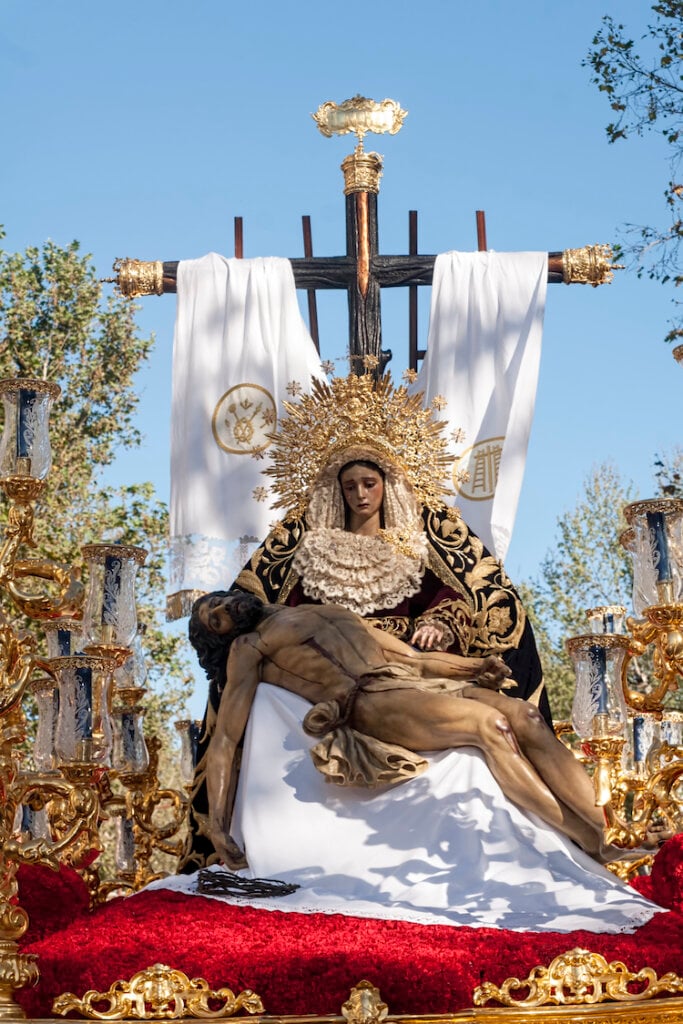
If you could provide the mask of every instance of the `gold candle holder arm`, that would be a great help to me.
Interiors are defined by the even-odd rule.
[[[34,503],[44,491],[44,481],[26,477],[13,477],[0,482],[9,500],[8,517],[0,552],[0,585],[8,592],[18,609],[28,617],[41,619],[79,614],[83,603],[84,589],[80,581],[80,570],[47,560],[37,559],[21,559],[17,557],[22,547],[34,547]],[[57,588],[56,596],[27,591],[18,586],[17,580],[40,579],[55,584]]]
[[[141,790],[139,799],[134,806],[137,811],[136,818],[143,830],[153,837],[155,846],[162,848],[165,841],[173,837],[183,825],[187,808],[187,797],[178,790],[168,788],[159,789],[155,778],[153,788],[145,792]],[[155,812],[164,805],[170,816],[169,821],[164,825],[158,825],[154,823]],[[175,847],[164,850],[164,852],[175,852]]]
[[[603,810],[605,815],[604,844],[627,850],[635,848],[643,844],[652,825],[652,814],[656,806],[656,802],[652,794],[646,794],[640,805],[640,814],[638,818],[630,821],[623,816],[626,801],[620,801],[619,808],[611,801],[604,805]]]
[[[17,707],[23,697],[27,683],[35,665],[33,654],[36,644],[33,637],[17,635],[10,625],[2,624],[0,628],[0,716],[6,715]],[[3,722],[3,734],[2,745],[5,746],[4,732],[6,727],[12,728],[13,721]]]
[[[39,840],[19,845],[20,856],[25,859],[21,853],[23,846],[28,849],[32,843],[36,844],[36,859],[40,859],[44,853],[46,860],[53,860],[56,867],[63,863],[78,868],[88,865],[102,849],[98,828],[100,817],[100,809],[98,795],[92,784],[92,772],[84,769],[71,774],[71,778],[59,778],[49,774],[31,773],[16,781],[17,803],[31,804],[35,809],[46,809],[51,835],[51,841]]]
[[[667,693],[675,691],[678,687],[678,681],[683,672],[683,604],[653,606],[643,609],[644,621],[627,618],[627,626],[630,632],[629,644],[622,665],[622,688],[627,705],[636,711],[661,713],[663,701]],[[632,689],[628,681],[628,671],[633,658],[641,656],[653,645],[653,673],[656,684],[650,693],[642,693]]]
[[[132,826],[135,844],[135,870],[121,870],[116,878],[99,886],[96,897],[99,902],[104,899],[112,892],[125,891],[134,892],[166,873],[153,870],[151,866],[152,857],[157,852],[177,857],[182,853],[183,839],[179,834],[185,826],[188,802],[187,794],[171,788],[160,788],[158,780],[158,765],[161,742],[155,735],[147,739],[150,765],[142,772],[119,772],[115,776],[124,788],[124,792],[111,795],[101,803],[106,812],[122,814]],[[167,811],[169,818],[165,823],[158,824],[157,813],[162,808]]]
[[[162,745],[161,740],[156,736],[150,736],[147,741],[150,759],[146,771],[127,780],[126,776],[121,776],[121,781],[126,785],[131,784],[139,795],[138,804],[140,826],[157,840],[167,839],[173,836],[184,823],[189,798],[179,790],[159,787],[158,774],[159,753]],[[172,811],[172,819],[164,826],[158,826],[153,823],[154,811],[165,802]]]
[[[673,831],[679,832],[683,827],[683,792],[679,792],[679,783],[683,777],[683,746],[670,744],[663,742],[648,755],[647,763],[649,775],[644,791],[645,797],[650,797],[659,814],[664,818]],[[634,816],[642,816],[639,796],[634,802]]]
[[[34,523],[34,510],[32,504],[42,492],[44,485],[43,481],[36,481],[28,477],[26,481],[22,480],[4,481],[4,488],[10,500],[2,545],[0,549],[0,584],[11,574],[19,549],[25,545],[31,547],[36,545],[33,537]]]
[[[596,805],[602,807],[605,818],[604,840],[606,844],[628,849],[642,845],[652,829],[655,818],[664,819],[674,832],[681,828],[682,797],[677,794],[678,783],[683,776],[683,747],[663,743],[648,754],[645,776],[631,775],[620,770],[621,758],[624,740],[618,737],[594,736],[584,744],[584,750],[595,764],[594,781]]]
[[[31,618],[42,619],[65,617],[78,617],[82,611],[85,590],[80,578],[80,568],[67,566],[45,560],[16,560],[5,581],[5,588],[10,595],[15,605],[22,613]],[[39,594],[19,588],[16,580],[39,579],[55,584],[57,591],[56,595]]]

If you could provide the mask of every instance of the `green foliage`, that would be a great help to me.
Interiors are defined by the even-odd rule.
[[[637,274],[677,286],[683,282],[679,249],[683,234],[683,222],[679,206],[683,191],[683,185],[677,183],[677,173],[683,151],[683,3],[670,1],[651,4],[652,23],[647,26],[638,47],[622,25],[609,16],[604,17],[584,63],[592,69],[592,80],[609,101],[614,118],[605,128],[610,143],[651,132],[660,135],[670,147],[671,177],[664,192],[665,205],[669,215],[669,226],[626,225],[624,244],[616,248],[616,258],[625,258]],[[679,317],[672,324],[665,340],[672,341],[683,337],[683,328]]]
[[[667,453],[662,456],[655,456],[655,477],[659,493],[664,497],[669,498],[683,499],[683,450],[677,448],[671,453]]]
[[[66,544],[66,556],[73,558],[83,538],[81,514],[87,517],[99,471],[112,462],[118,449],[138,444],[141,436],[133,423],[138,401],[133,386],[134,375],[151,350],[153,339],[138,337],[134,321],[135,307],[118,295],[101,303],[101,288],[88,256],[80,257],[76,241],[64,250],[48,241],[42,250],[33,247],[20,254],[0,253],[0,373],[3,377],[26,376],[54,381],[63,389],[50,424],[54,463],[43,508],[37,509],[39,547],[47,535],[54,544],[54,524],[60,524],[59,545]],[[80,515],[66,515],[75,509]]]
[[[564,649],[567,637],[587,632],[586,610],[600,606],[620,604],[630,608],[632,591],[631,558],[618,541],[625,524],[621,518],[624,506],[635,499],[630,485],[625,485],[614,466],[607,464],[594,468],[585,482],[583,493],[575,508],[558,518],[556,545],[542,563],[539,577],[530,581],[521,589],[536,635],[554,717],[558,719],[569,718],[575,677],[571,660]]]
[[[613,466],[606,464],[594,468],[585,481],[583,492],[576,506],[558,519],[556,544],[542,562],[539,576],[519,586],[520,593],[534,628],[554,718],[569,719],[575,683],[575,674],[572,662],[565,650],[565,639],[587,632],[586,610],[607,605],[622,605],[632,614],[633,571],[631,557],[620,543],[620,536],[626,525],[623,516],[624,506],[637,499],[631,483],[625,483]],[[655,496],[683,499],[683,452],[679,449],[654,459]],[[646,693],[652,686],[652,650],[643,656],[632,660],[629,667],[629,685]],[[666,697],[665,706],[675,710],[683,709],[683,686]]]
[[[33,247],[16,254],[0,251],[0,377],[27,376],[50,380],[62,388],[51,418],[53,465],[43,499],[36,505],[35,556],[71,564],[82,564],[81,545],[101,540],[105,531],[115,531],[121,541],[142,546],[149,552],[145,566],[139,571],[138,602],[140,620],[146,627],[145,640],[150,682],[154,691],[147,723],[158,729],[166,728],[167,740],[176,739],[168,724],[170,715],[182,713],[189,690],[189,673],[182,652],[182,639],[165,630],[162,619],[167,508],[155,499],[152,484],[138,484],[116,489],[102,487],[101,473],[121,450],[139,444],[141,438],[135,422],[138,399],[135,389],[135,374],[150,354],[154,339],[139,336],[135,322],[136,307],[118,294],[105,299],[90,257],[81,255],[76,241],[64,249],[49,241],[41,249]]]

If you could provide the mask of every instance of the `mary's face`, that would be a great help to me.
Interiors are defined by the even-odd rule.
[[[373,517],[378,516],[381,509],[384,495],[384,486],[381,474],[375,470],[361,464],[352,464],[343,470],[340,477],[340,483],[344,497],[354,519],[363,522]]]

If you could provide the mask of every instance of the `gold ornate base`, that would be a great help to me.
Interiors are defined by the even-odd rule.
[[[546,1007],[541,1010],[531,1010],[504,1008],[479,1008],[462,1010],[452,1014],[389,1015],[374,1016],[362,1014],[358,1016],[334,1015],[325,1016],[309,1015],[288,1015],[270,1016],[266,1014],[248,1018],[254,1024],[344,1024],[344,1020],[351,1024],[680,1024],[683,1019],[683,998],[677,997],[648,1003],[637,1002],[629,1006],[609,1005],[569,1007]],[[197,1019],[186,1016],[175,1018],[180,1023]],[[71,1014],[70,1020],[80,1020]]]
[[[182,1017],[220,1019],[233,1016],[241,1012],[256,1015],[264,1010],[260,997],[249,989],[236,995],[228,988],[212,990],[204,978],[190,979],[185,973],[160,964],[155,965],[137,973],[128,982],[119,981],[106,992],[89,991],[82,999],[71,993],[66,993],[54,1000],[53,1009],[56,1013],[65,1014],[74,1011],[89,1019],[108,1021],[130,1019],[138,1020],[171,1019]]]
[[[341,1016],[268,1016],[258,995],[249,989],[236,996],[230,989],[212,990],[203,978],[189,979],[185,974],[159,963],[134,975],[128,982],[119,979],[107,992],[88,991],[82,999],[68,992],[54,1000],[53,1011],[62,1014],[77,1012],[85,1020],[96,1020],[223,1019],[244,1013],[260,1024],[312,1024],[316,1022],[356,1024],[416,1024],[456,1024],[470,1020],[482,1024],[542,1024],[647,1024],[680,1024],[683,1018],[683,978],[671,972],[660,977],[649,967],[633,973],[620,961],[608,963],[603,956],[578,947],[554,959],[548,967],[536,966],[525,979],[509,978],[500,987],[485,982],[473,993],[474,1008],[447,1015],[391,1015],[375,984],[364,979],[355,986],[341,1008]],[[498,1007],[481,1006],[492,999],[500,1003]]]
[[[5,1021],[25,1019],[26,1015],[14,998],[15,992],[23,987],[36,984],[39,977],[39,973],[35,956],[18,953],[17,943],[12,940],[0,940],[0,1020]]]
[[[635,1003],[629,1006],[609,1005],[570,1007],[545,1007],[541,1010],[523,1010],[506,1008],[474,1010],[448,1018],[420,1018],[421,1024],[438,1020],[452,1024],[468,1021],[474,1024],[679,1024],[683,1019],[683,997],[654,1002]],[[388,1022],[398,1018],[387,1018]]]

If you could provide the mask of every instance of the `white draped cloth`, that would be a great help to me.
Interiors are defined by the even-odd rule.
[[[226,898],[230,901],[283,911],[332,913],[433,924],[480,926],[525,931],[589,929],[598,932],[632,931],[660,909],[601,867],[560,834],[507,801],[478,751],[471,747],[428,755],[429,767],[423,775],[392,787],[368,790],[330,785],[314,768],[307,749],[315,742],[302,731],[301,723],[311,704],[273,685],[259,685],[246,734],[232,833],[245,850],[250,869],[239,873],[246,877],[275,879],[298,884],[301,888],[289,896],[265,899]],[[196,876],[174,876],[151,885],[196,894]]]
[[[425,392],[428,403],[439,394],[448,401],[440,417],[448,421],[450,432],[463,432],[455,444],[455,471],[464,471],[470,478],[456,483],[457,503],[466,522],[499,560],[503,561],[509,546],[521,488],[536,395],[547,284],[547,253],[450,252],[437,256],[434,270],[427,352],[414,388]]]
[[[293,396],[288,387],[295,381],[303,392],[310,391],[312,376],[323,376],[318,353],[299,311],[291,263],[281,258],[231,259],[212,253],[198,259],[178,263],[176,323],[174,342],[171,445],[170,564],[170,593],[205,591],[227,588],[275,518],[269,499],[260,501],[253,494],[268,485],[262,471],[269,461],[270,433],[275,432],[283,401]],[[179,601],[173,618],[190,611]]]

